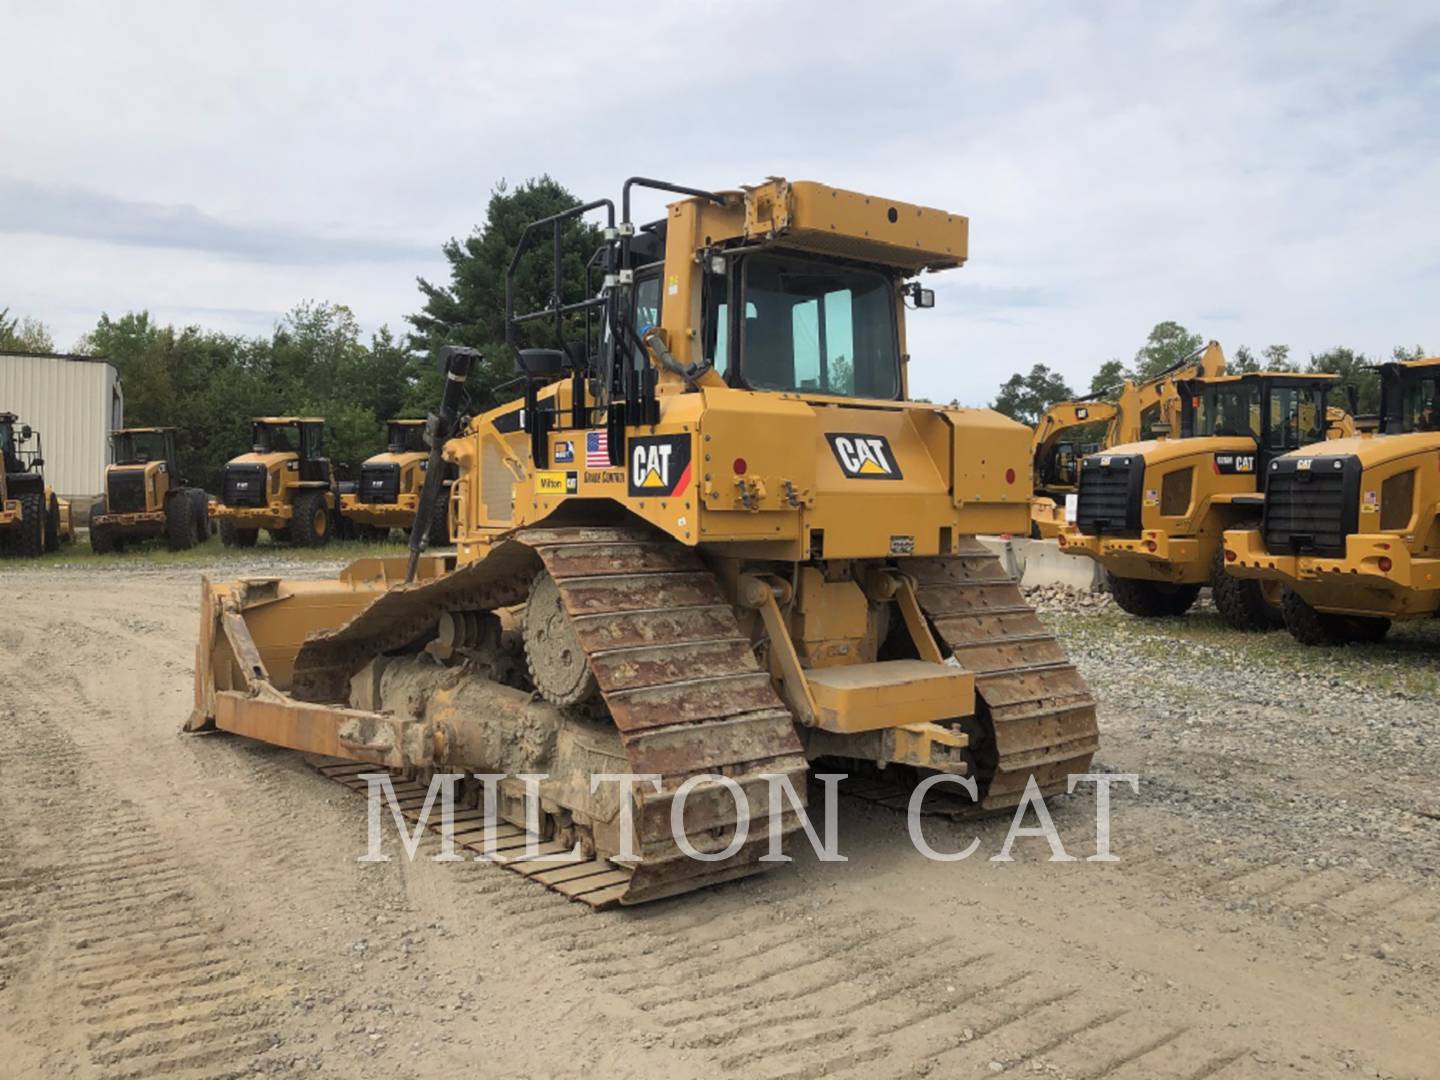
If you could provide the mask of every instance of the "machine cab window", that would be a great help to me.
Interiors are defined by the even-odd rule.
[[[1404,396],[1404,430],[1414,432],[1431,432],[1440,431],[1440,375],[1430,375],[1425,377],[1417,377],[1407,380]]]
[[[1258,441],[1260,437],[1260,387],[1257,383],[1240,382],[1204,386],[1195,399],[1195,433],[1202,437],[1248,437]]]
[[[740,321],[740,379],[752,388],[878,399],[896,399],[900,393],[898,336],[895,321],[895,289],[891,280],[877,271],[769,253],[747,257],[743,265],[744,319]]]
[[[118,465],[144,465],[154,461],[170,461],[172,456],[166,432],[158,431],[122,431],[114,434],[113,439],[114,462]]]

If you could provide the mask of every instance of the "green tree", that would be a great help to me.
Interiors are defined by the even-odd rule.
[[[1091,380],[1089,390],[1090,394],[1103,394],[1106,400],[1115,400],[1127,377],[1127,373],[1124,363],[1118,359],[1112,359],[1103,363]]]
[[[1255,356],[1248,346],[1242,345],[1236,351],[1232,357],[1227,358],[1226,368],[1228,372],[1234,374],[1253,373],[1262,371],[1277,372],[1296,372],[1300,368],[1289,359],[1290,348],[1286,345],[1271,345],[1262,349],[1259,357]]]
[[[22,317],[9,315],[9,308],[2,308],[0,312],[0,351],[25,352],[55,352],[55,346],[53,338],[48,328],[43,322],[28,316]]]
[[[1146,341],[1136,353],[1129,375],[1136,381],[1144,381],[1177,364],[1193,353],[1204,344],[1203,336],[1189,331],[1178,323],[1169,320],[1155,325]]]
[[[1002,386],[991,408],[1033,427],[1047,408],[1056,402],[1066,400],[1075,396],[1061,375],[1042,364],[1035,364],[1028,374],[1015,373]]]
[[[436,285],[422,278],[417,281],[425,300],[421,311],[408,317],[414,329],[412,344],[417,351],[434,355],[444,344],[462,344],[481,350],[486,360],[472,375],[471,388],[480,407],[496,386],[513,378],[513,353],[505,342],[505,275],[525,225],[576,205],[581,201],[549,176],[540,176],[510,189],[503,181],[492,193],[484,222],[462,241],[451,238],[442,248],[450,268],[449,285]],[[516,272],[515,309],[519,313],[543,309],[553,301],[553,248],[548,227],[535,237]],[[563,302],[576,302],[586,295],[585,266],[602,242],[599,227],[576,218],[564,222],[561,231]],[[438,400],[440,376],[432,364],[419,372],[411,405]],[[524,329],[525,343],[555,346],[552,324],[545,319]],[[579,320],[571,319],[565,337],[579,339]],[[592,293],[599,281],[591,281]]]
[[[1306,370],[1313,373],[1326,373],[1340,375],[1341,383],[1355,386],[1358,393],[1358,410],[1361,415],[1378,414],[1380,401],[1378,372],[1373,361],[1362,354],[1346,347],[1338,347],[1319,354],[1311,354]],[[1333,402],[1344,398],[1332,398]]]

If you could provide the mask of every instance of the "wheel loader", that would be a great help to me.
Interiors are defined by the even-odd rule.
[[[123,551],[129,546],[154,539],[163,539],[170,550],[185,550],[208,539],[210,532],[208,497],[203,490],[187,486],[179,470],[174,428],[160,427],[119,428],[111,434],[112,462],[105,473],[105,494],[93,503],[90,515],[89,533],[92,550],[99,555]]]
[[[1224,533],[1226,568],[1236,578],[1283,589],[1282,608],[1285,625],[1296,639],[1310,646],[1379,641],[1394,620],[1433,617],[1440,609],[1440,403],[1440,357],[1381,365],[1380,433],[1368,432],[1282,455],[1269,462],[1263,512],[1259,525]]]
[[[1227,574],[1221,538],[1224,531],[1259,520],[1263,504],[1262,488],[1273,458],[1327,439],[1327,395],[1338,376],[1265,372],[1188,380],[1180,384],[1181,430],[1178,439],[1163,431],[1156,439],[1113,446],[1082,461],[1075,521],[1063,527],[1058,540],[1062,550],[1101,561],[1113,599],[1128,614],[1145,617],[1181,615],[1193,605],[1203,585],[1209,584],[1217,608],[1229,626],[1243,630],[1270,630],[1281,625],[1279,589],[1272,585]]]
[[[43,448],[40,434],[27,424],[20,424],[17,414],[0,411],[0,457],[4,460],[0,473],[0,556],[35,557],[57,550],[62,543],[74,541],[70,502],[58,497],[45,481]]]
[[[1098,744],[1095,704],[1080,674],[976,534],[1023,530],[1028,521],[1030,430],[994,412],[910,401],[906,315],[935,301],[916,275],[964,264],[969,221],[959,214],[777,177],[749,188],[714,192],[632,177],[619,199],[589,202],[527,226],[508,270],[506,320],[525,390],[520,399],[472,416],[463,394],[474,351],[444,350],[445,398],[428,423],[431,457],[406,559],[362,559],[330,582],[255,578],[203,587],[192,731],[216,728],[332,759],[324,768],[349,779],[377,765],[423,781],[431,770],[499,775],[500,854],[533,836],[553,863],[511,858],[518,872],[595,907],[643,902],[757,872],[772,838],[800,829],[810,767],[850,776],[858,796],[902,806],[918,779],[935,776],[974,783],[976,814],[1018,806],[1027,789],[1056,794],[1089,765]],[[603,215],[603,240],[589,263],[592,287],[566,295],[557,256],[551,300],[541,311],[516,310],[514,283],[524,252],[584,214]],[[427,554],[425,527],[443,485],[442,460],[458,470],[449,495],[454,555]],[[631,194],[641,188],[678,195],[660,220],[634,225]],[[539,820],[526,817],[519,773],[539,774]],[[615,773],[653,778],[618,790]]]
[[[223,469],[221,498],[210,504],[210,515],[218,521],[222,542],[228,547],[254,547],[263,528],[274,541],[305,547],[323,547],[331,538],[337,506],[337,490],[333,468],[324,454],[324,420],[318,417],[256,417],[252,423],[252,451],[229,460]]]
[[[386,538],[393,528],[409,531],[414,522],[428,464],[428,451],[425,441],[425,420],[393,419],[387,423],[387,450],[366,460],[361,464],[359,481],[354,492],[343,492],[340,497],[341,517],[354,527],[360,539]],[[448,490],[454,479],[454,468],[447,465],[440,498],[435,501],[431,519],[427,522],[429,547],[444,547],[449,543]]]
[[[1052,405],[1041,418],[1034,431],[1032,448],[1035,483],[1030,536],[1037,539],[1056,539],[1067,519],[1067,500],[1078,491],[1079,463],[1090,452],[1142,440],[1156,422],[1177,430],[1180,422],[1180,402],[1177,387],[1188,380],[1218,376],[1226,373],[1223,352],[1217,343],[1211,342],[1174,365],[1139,383],[1127,379],[1117,391],[1105,391]],[[1099,446],[1086,449],[1063,437],[1068,433],[1104,422],[1105,426]],[[1115,401],[1107,400],[1115,392]]]

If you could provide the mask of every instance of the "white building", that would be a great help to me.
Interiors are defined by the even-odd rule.
[[[46,481],[59,495],[81,502],[76,511],[89,508],[85,500],[103,493],[105,470],[110,461],[110,431],[123,426],[123,392],[115,366],[103,358],[59,354],[0,352],[0,412],[12,412],[42,435]]]

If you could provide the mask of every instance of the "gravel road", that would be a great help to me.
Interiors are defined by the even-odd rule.
[[[993,862],[1010,822],[925,824],[932,845],[954,851],[979,838],[978,854],[960,863],[928,862],[906,840],[904,816],[850,800],[840,806],[842,865],[804,855],[764,876],[632,910],[594,913],[494,866],[405,860],[365,864],[365,800],[314,773],[297,755],[232,737],[179,735],[189,704],[199,574],[325,574],[335,567],[280,557],[215,566],[102,562],[65,568],[0,568],[0,1072],[17,1076],[201,1076],[296,1072],[339,1077],[474,1075],[545,1076],[959,1077],[1035,1073],[1071,1078],[1436,1077],[1440,1054],[1440,750],[1435,631],[1404,628],[1387,647],[1307,651],[1281,635],[1249,639],[1225,630],[1210,610],[1144,625],[1105,605],[1047,595],[1040,600],[1102,701],[1102,767],[1141,776],[1139,795],[1116,789],[1112,828],[1117,864],[1094,863],[1094,799],[1088,792],[1051,804],[1072,863],[1055,863],[1043,838],[1018,839],[1013,863]]]

